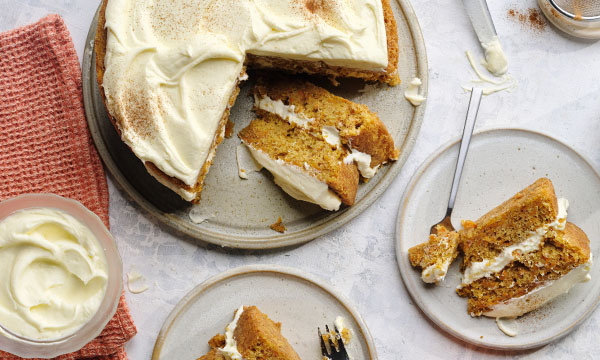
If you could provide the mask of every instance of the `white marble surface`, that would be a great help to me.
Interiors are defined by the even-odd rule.
[[[126,347],[131,359],[148,359],[161,324],[175,304],[192,288],[209,277],[225,270],[245,264],[270,263],[295,267],[324,278],[355,304],[369,326],[381,359],[443,358],[447,359],[539,357],[593,359],[600,349],[597,335],[600,331],[600,310],[564,339],[533,351],[512,353],[483,350],[455,340],[430,323],[412,302],[401,280],[394,253],[394,229],[399,200],[408,181],[421,162],[440,145],[460,135],[468,98],[461,86],[474,77],[463,52],[470,48],[479,58],[481,51],[460,1],[436,0],[418,0],[413,3],[424,34],[429,60],[430,83],[425,120],[412,154],[398,177],[383,196],[359,217],[340,229],[300,247],[270,252],[228,251],[200,244],[172,232],[136,206],[110,179],[110,222],[124,261],[125,273],[135,268],[148,280],[149,290],[139,295],[126,293],[139,333]],[[495,94],[484,98],[477,128],[512,127],[540,130],[562,140],[589,158],[600,169],[600,42],[584,42],[565,36],[549,25],[542,31],[533,30],[506,15],[510,8],[522,11],[535,6],[535,0],[515,1],[489,1],[494,19],[510,63],[510,73],[519,81],[515,91]],[[81,58],[89,25],[99,0],[0,0],[0,31],[30,23],[49,13],[59,13],[65,20]]]

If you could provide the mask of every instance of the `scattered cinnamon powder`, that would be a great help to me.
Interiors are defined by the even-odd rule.
[[[234,129],[234,123],[230,120],[229,119],[226,125],[225,134],[226,139],[227,138],[229,138],[233,135]]]
[[[547,22],[544,16],[539,9],[535,8],[530,8],[526,10],[513,9],[509,9],[507,13],[508,17],[515,20],[519,22],[524,26],[526,26],[534,30],[541,31],[546,30]]]
[[[281,216],[279,216],[278,220],[274,223],[270,225],[270,228],[275,231],[282,233],[283,233],[287,230],[285,226],[283,225]]]

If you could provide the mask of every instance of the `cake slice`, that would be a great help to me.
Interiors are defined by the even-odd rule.
[[[326,210],[338,210],[342,202],[350,206],[354,203],[359,181],[359,175],[357,167],[352,163],[348,164],[343,161],[347,155],[347,151],[341,147],[335,147],[286,121],[274,114],[269,113],[264,116],[254,120],[238,134],[248,147],[255,160],[272,173],[276,184],[295,199],[311,202],[319,205]]]
[[[458,255],[459,236],[456,231],[451,231],[442,225],[436,225],[436,234],[430,234],[429,241],[413,247],[409,249],[409,259],[413,267],[418,267],[422,269],[422,273],[421,277],[424,282],[429,283],[438,283],[444,280],[450,265]]]
[[[459,232],[464,257],[462,267],[464,272],[461,285],[457,289],[458,295],[468,298],[467,310],[472,316],[513,317],[522,315],[542,305],[556,296],[568,291],[573,285],[586,279],[591,263],[592,257],[589,246],[589,240],[583,231],[576,226],[566,221],[568,204],[566,199],[557,200],[551,180],[541,178],[480,218],[475,222],[463,222],[464,229]]]
[[[226,328],[226,333],[214,336],[209,342],[211,349],[207,354],[197,360],[242,360],[299,360],[301,359],[281,333],[281,324],[273,321],[255,306],[241,306],[235,313],[233,321]]]
[[[371,111],[366,105],[355,103],[335,95],[323,88],[299,79],[282,76],[271,75],[259,78],[253,90],[255,101],[255,111],[259,117],[272,113],[326,141],[333,146],[342,146],[350,151],[343,162],[348,163],[355,162],[358,167],[363,178],[371,178],[382,164],[398,159],[399,151],[395,146],[393,139],[384,124],[375,113]]]
[[[384,124],[367,106],[354,103],[332,94],[326,90],[311,83],[283,76],[266,76],[259,79],[254,89],[255,109],[258,117],[239,133],[243,143],[248,146],[256,161],[272,173],[277,184],[294,198],[315,203],[328,210],[338,210],[341,203],[352,205],[355,200],[360,175],[364,178],[371,178],[381,165],[398,158],[399,152]]]

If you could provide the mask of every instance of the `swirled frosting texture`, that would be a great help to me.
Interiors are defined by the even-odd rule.
[[[151,162],[166,174],[179,179],[189,186],[194,186],[204,163],[208,159],[220,120],[242,72],[246,53],[297,60],[322,61],[330,65],[369,70],[384,70],[388,62],[385,27],[381,0],[332,0],[324,2],[313,0],[157,0],[151,1],[109,0],[106,11],[107,42],[103,85],[108,109],[117,122],[123,139],[141,160]]]
[[[73,333],[91,319],[98,309],[104,297],[108,276],[106,259],[98,241],[89,229],[70,215],[57,210],[40,208],[23,210],[4,219],[0,224],[0,324],[12,333],[32,339],[44,340],[61,338]]]

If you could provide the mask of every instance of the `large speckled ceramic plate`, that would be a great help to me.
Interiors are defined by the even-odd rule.
[[[421,280],[419,271],[411,267],[408,258],[408,248],[427,240],[431,225],[442,219],[445,213],[459,146],[456,141],[450,145],[441,148],[422,165],[409,184],[402,200],[396,226],[396,254],[402,276],[408,290],[416,303],[427,316],[441,328],[459,338],[479,346],[500,349],[526,349],[538,347],[566,335],[591,314],[600,300],[600,266],[594,264],[591,271],[592,281],[576,285],[568,294],[562,295],[539,309],[517,319],[518,336],[514,337],[505,336],[497,327],[493,318],[472,318],[466,311],[466,299],[456,295],[455,288],[460,284],[459,259],[452,265],[444,282],[439,286],[425,284]],[[590,239],[590,246],[593,254],[600,254],[600,229],[598,222],[600,215],[600,177],[593,167],[578,153],[561,142],[542,134],[521,130],[500,129],[481,132],[473,137],[463,173],[452,219],[455,228],[459,228],[461,219],[476,219],[540,177],[547,177],[552,180],[558,197],[566,197],[570,203],[568,219],[583,229]]]
[[[276,322],[281,322],[282,333],[302,359],[321,359],[317,327],[332,326],[336,316],[343,316],[345,323],[352,333],[352,337],[347,347],[350,356],[356,360],[378,359],[368,328],[359,315],[346,300],[335,294],[328,285],[296,270],[279,266],[253,265],[230,270],[206,281],[187,294],[176,306],[166,320],[157,338],[152,356],[152,360],[167,359],[196,359],[209,351],[208,340],[218,333],[224,333],[224,329],[232,319],[234,311],[242,305],[254,305]]]
[[[376,176],[367,183],[360,186],[355,205],[336,212],[327,212],[314,205],[292,199],[273,183],[270,175],[266,170],[250,174],[250,180],[239,179],[236,158],[236,149],[240,141],[236,135],[224,141],[219,147],[213,164],[206,179],[201,202],[194,210],[209,218],[199,224],[190,221],[189,214],[193,207],[177,195],[160,184],[148,174],[142,164],[122,142],[107,117],[96,82],[95,57],[93,46],[97,21],[97,14],[91,25],[83,58],[83,89],[86,114],[93,139],[106,167],[123,189],[143,208],[171,227],[199,239],[224,246],[243,248],[272,248],[298,244],[313,239],[346,223],[359,214],[381,195],[399,172],[413,146],[424,115],[424,104],[416,108],[412,107],[403,95],[409,80],[416,76],[423,80],[421,91],[427,94],[428,74],[425,47],[417,19],[408,0],[391,1],[398,25],[400,47],[399,70],[403,85],[391,88],[384,86],[367,86],[361,81],[345,81],[337,88],[327,87],[335,93],[354,101],[366,104],[380,115],[401,151],[400,158],[392,164],[382,167]],[[251,99],[248,94],[252,84],[252,79],[242,89],[230,117],[235,124],[234,130],[235,134],[246,126],[253,117]],[[283,235],[273,231],[269,227],[281,216],[287,229]]]

